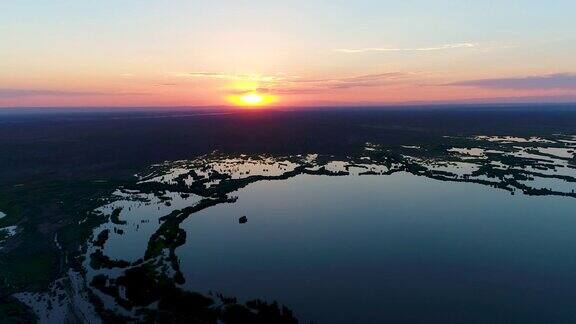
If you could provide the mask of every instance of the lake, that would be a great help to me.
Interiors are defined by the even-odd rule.
[[[490,322],[575,322],[576,316],[573,305],[576,298],[576,163],[576,136],[559,134],[544,137],[472,136],[444,137],[441,143],[393,146],[368,142],[344,155],[302,154],[292,155],[211,153],[186,160],[170,160],[147,167],[94,204],[100,206],[77,220],[77,228],[92,232],[66,276],[54,282],[47,292],[22,292],[14,296],[32,308],[43,323],[63,322],[80,317],[91,323],[125,321],[159,322],[177,315],[187,322],[274,323]],[[14,229],[0,240],[7,241],[18,230]],[[60,248],[59,236],[53,242]]]
[[[386,176],[348,176],[340,177],[301,175],[287,180],[257,182],[237,192],[238,200],[233,204],[221,204],[201,211],[188,218],[181,226],[187,231],[186,244],[176,249],[185,276],[187,289],[204,292],[215,291],[245,299],[266,296],[292,308],[300,319],[320,323],[380,323],[384,321],[416,321],[529,322],[570,321],[576,319],[573,303],[576,297],[576,259],[573,248],[576,244],[576,202],[572,198],[511,195],[505,191],[476,184],[439,181],[402,172]],[[238,218],[247,215],[248,223],[239,224]]]

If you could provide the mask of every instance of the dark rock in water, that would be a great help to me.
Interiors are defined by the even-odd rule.
[[[99,233],[96,240],[95,239],[94,245],[98,247],[103,248],[104,244],[105,244],[109,237],[109,231],[107,228]]]
[[[110,217],[112,218],[110,218],[112,222],[113,223],[117,225],[124,225],[128,223],[125,221],[120,220],[119,217],[121,213],[122,209],[121,207],[114,209]]]
[[[239,218],[239,223],[242,224],[247,223],[247,221],[248,221],[246,216],[243,216]]]

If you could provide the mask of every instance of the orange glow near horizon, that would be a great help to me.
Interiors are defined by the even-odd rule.
[[[275,96],[268,94],[263,94],[256,92],[250,92],[239,95],[232,95],[227,98],[229,102],[236,106],[247,107],[258,107],[267,106],[277,102],[278,98]]]
[[[570,14],[576,10],[576,1],[560,0],[553,7],[542,1],[460,1],[458,7],[451,0],[421,1],[408,9],[403,1],[252,1],[240,4],[236,1],[45,1],[0,1],[0,41],[0,107],[235,107],[243,109],[274,107],[313,107],[477,103],[576,102],[576,44],[572,30],[576,30],[576,22]],[[489,12],[499,24],[484,21],[483,12]],[[442,27],[429,31],[428,25],[442,20]]]

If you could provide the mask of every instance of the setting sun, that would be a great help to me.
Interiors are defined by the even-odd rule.
[[[228,100],[233,104],[239,106],[251,107],[260,106],[264,106],[269,105],[277,101],[277,97],[272,95],[266,94],[262,94],[255,92],[251,92],[240,95],[229,96]]]
[[[255,93],[250,93],[252,94],[247,94],[240,97],[240,98],[242,102],[250,105],[254,105],[262,103],[263,99],[264,98],[260,95]]]

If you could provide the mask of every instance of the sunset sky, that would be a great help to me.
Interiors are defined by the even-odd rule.
[[[151,1],[5,0],[0,2],[0,107],[29,106],[209,106],[240,104],[235,98],[251,95],[246,100],[281,106],[368,105],[425,102],[555,102],[576,101],[576,1],[484,0],[387,1],[383,0],[273,0]]]

